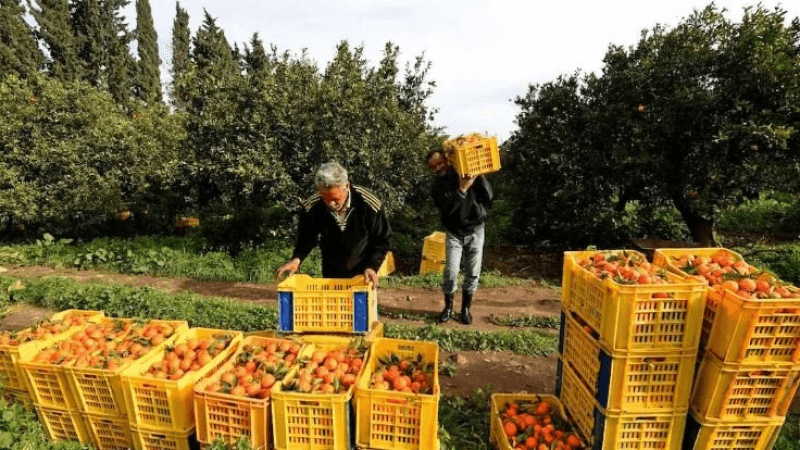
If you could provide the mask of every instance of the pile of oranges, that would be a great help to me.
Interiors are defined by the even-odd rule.
[[[282,380],[291,368],[299,362],[297,358],[301,347],[299,344],[286,340],[275,340],[263,346],[245,344],[235,358],[233,368],[220,374],[219,378],[206,386],[206,391],[215,392],[251,398],[265,399],[271,397],[271,391],[276,382]]]
[[[509,443],[514,450],[573,450],[586,448],[583,442],[576,434],[569,431],[571,428],[558,413],[554,414],[553,407],[545,400],[537,402],[531,401],[523,401],[506,403],[500,417],[503,431]]]
[[[34,357],[33,362],[81,368],[96,368],[110,370],[115,370],[125,363],[138,359],[163,342],[175,333],[175,328],[168,323],[157,321],[151,321],[146,323],[111,319],[98,324],[91,324],[81,331],[74,334],[68,339],[42,351]]]
[[[364,362],[363,358],[366,351],[366,347],[354,346],[347,346],[327,351],[317,349],[312,354],[310,360],[304,362],[302,366],[294,377],[283,384],[282,390],[316,394],[336,394],[344,392],[354,385]]]
[[[718,287],[730,291],[745,299],[765,299],[800,298],[800,291],[785,283],[780,282],[774,275],[761,271],[743,261],[738,260],[731,254],[721,249],[720,251],[710,256],[703,256],[692,254],[687,254],[676,257],[671,257],[671,261],[679,270],[707,282],[712,287]]]
[[[41,323],[33,329],[26,329],[18,332],[4,331],[0,334],[0,345],[7,345],[16,346],[30,341],[39,340],[61,333],[73,327],[80,326],[86,323],[90,317],[87,313],[77,311],[68,314],[60,320],[47,320]]]
[[[654,266],[647,261],[642,254],[623,250],[615,250],[613,251],[598,251],[588,256],[581,257],[576,261],[579,265],[601,279],[610,278],[618,284],[636,284],[640,285],[657,284],[669,284],[665,268]]]
[[[165,347],[164,358],[160,361],[153,363],[143,376],[161,379],[177,380],[189,373],[197,370],[209,363],[221,352],[231,344],[232,336],[223,334],[201,339],[191,338],[177,345]]]
[[[394,353],[378,358],[378,364],[371,379],[370,388],[381,390],[390,390],[418,394],[432,394],[432,380],[434,368],[433,363],[424,363],[421,354],[414,358],[401,358]]]

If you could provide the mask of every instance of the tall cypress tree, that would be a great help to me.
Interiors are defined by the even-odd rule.
[[[204,10],[205,16],[203,24],[198,30],[193,40],[193,60],[197,66],[199,75],[206,76],[210,76],[216,79],[222,79],[234,75],[239,74],[239,67],[233,56],[233,51],[224,35],[223,30],[216,25],[215,20],[208,12]]]
[[[105,68],[105,75],[108,81],[108,89],[112,96],[118,104],[127,104],[131,99],[133,92],[134,80],[138,72],[138,66],[130,51],[129,45],[132,39],[132,35],[128,29],[124,16],[121,11],[129,4],[131,0],[104,0],[101,9],[101,20],[104,26],[102,30],[102,41],[108,54],[107,58],[108,64]]]
[[[19,0],[0,0],[0,79],[10,73],[16,73],[24,78],[38,71],[43,61],[43,55],[39,49],[34,37],[32,29],[23,18],[25,11]]]
[[[35,31],[35,35],[43,44],[50,57],[45,61],[45,66],[51,75],[62,81],[72,81],[79,77],[81,71],[78,59],[70,13],[70,9],[67,0],[36,0],[39,9],[32,6],[29,0],[30,10],[38,26]]]
[[[75,37],[75,47],[79,64],[79,78],[84,80],[97,87],[107,88],[107,82],[103,74],[103,68],[107,66],[108,62],[107,58],[108,54],[103,47],[103,27],[99,0],[74,0],[70,6],[72,26]]]
[[[180,7],[180,3],[176,1],[176,15],[173,23],[172,36],[172,51],[171,72],[172,82],[171,97],[176,108],[181,109],[185,108],[187,100],[186,88],[183,84],[182,80],[182,76],[189,64],[190,50],[190,42],[191,36],[189,26],[189,16],[186,10]]]
[[[262,42],[257,32],[255,32],[250,41],[250,48],[245,44],[244,64],[245,71],[249,74],[253,74],[261,71],[267,69],[269,65],[269,61]]]
[[[158,52],[157,35],[154,25],[149,0],[136,0],[137,24],[136,28],[137,50],[139,58],[136,91],[138,97],[149,104],[160,103],[162,99],[160,76],[160,60]]]

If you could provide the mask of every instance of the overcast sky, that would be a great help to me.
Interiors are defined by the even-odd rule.
[[[608,0],[602,1],[478,0],[393,0],[181,0],[180,5],[189,12],[192,36],[202,23],[205,8],[223,29],[230,45],[238,42],[240,49],[257,31],[267,48],[274,44],[279,50],[299,54],[304,48],[322,71],[335,53],[335,46],[345,39],[353,46],[362,45],[372,67],[379,62],[385,43],[389,41],[399,46],[403,65],[421,53],[433,64],[428,77],[438,84],[429,102],[430,106],[439,109],[435,122],[452,135],[474,132],[496,135],[502,143],[516,127],[515,118],[519,111],[512,99],[526,93],[529,85],[550,81],[559,75],[576,71],[598,72],[609,44],[629,46],[637,42],[641,31],[659,23],[671,26],[708,3],[698,0]],[[170,44],[176,5],[174,0],[150,0],[160,47],[162,77],[166,80],[171,59]],[[758,3],[754,1],[729,0],[716,2],[729,10],[728,17],[740,21],[744,6]],[[789,20],[800,15],[800,1],[762,3],[770,9],[779,6],[788,11]],[[130,28],[135,26],[135,4],[133,0],[126,11]]]

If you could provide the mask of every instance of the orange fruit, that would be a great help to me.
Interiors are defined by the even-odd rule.
[[[515,437],[518,431],[517,426],[513,423],[509,421],[504,424],[504,430],[506,434],[510,437]]]

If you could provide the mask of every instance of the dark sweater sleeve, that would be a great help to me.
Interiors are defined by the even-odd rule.
[[[471,189],[474,189],[474,191],[477,202],[487,207],[490,206],[494,199],[493,191],[491,186],[487,179],[483,176],[479,176],[475,181]]]
[[[372,226],[370,239],[374,242],[372,254],[370,255],[368,267],[376,271],[381,265],[390,247],[392,231],[383,208],[381,208],[375,215]]]
[[[448,186],[445,180],[437,180],[432,187],[432,195],[435,204],[441,213],[445,224],[453,224],[459,226],[469,222],[469,218],[482,214],[476,210],[483,208],[483,204],[478,201],[478,190],[482,191],[482,195],[491,197],[491,188],[487,191],[483,191],[482,187],[484,183],[488,184],[483,177],[479,177],[475,182],[480,182],[481,189],[475,189],[475,184],[463,194],[458,188],[453,188]]]
[[[317,226],[312,213],[310,209],[308,210],[303,209],[300,214],[298,228],[297,238],[293,252],[292,258],[299,258],[302,262],[316,246],[318,242],[319,230]]]

